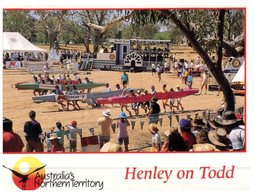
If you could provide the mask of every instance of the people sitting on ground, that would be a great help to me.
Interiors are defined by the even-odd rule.
[[[165,132],[166,139],[162,147],[161,152],[180,152],[189,151],[187,146],[185,142],[182,137],[182,135],[178,132],[178,128],[174,127],[171,127],[170,130]]]
[[[161,150],[161,140],[160,136],[158,132],[159,132],[159,130],[156,124],[152,123],[154,124],[150,124],[149,126],[149,130],[152,135],[152,146],[150,151],[153,152],[160,152]]]
[[[24,144],[20,136],[13,131],[13,124],[12,120],[9,119],[4,117],[3,120],[3,151],[4,153],[11,152],[22,152],[23,148],[24,148]]]
[[[82,135],[82,129],[78,128],[77,125],[77,121],[73,120],[71,123],[71,124],[65,126],[67,127],[66,134],[69,141],[69,152],[76,152],[77,150],[77,135],[78,133],[81,139]]]
[[[51,133],[49,139],[49,140],[51,144],[51,148],[50,152],[64,152],[65,150],[62,144],[59,143],[59,141],[61,138],[62,137],[58,137],[57,133]]]
[[[121,145],[122,145],[123,141],[124,143],[125,150],[123,151],[127,152],[129,151],[128,147],[129,143],[129,138],[128,134],[127,127],[131,125],[130,124],[128,120],[127,119],[127,115],[123,112],[122,111],[119,115],[119,120],[117,121],[118,135],[118,144]]]
[[[112,123],[113,120],[109,117],[111,116],[110,110],[106,110],[102,112],[103,116],[104,117],[99,118],[97,122],[98,126],[99,126],[99,130],[98,134],[99,136],[99,140],[100,148],[102,148],[104,144],[110,141],[110,130]]]

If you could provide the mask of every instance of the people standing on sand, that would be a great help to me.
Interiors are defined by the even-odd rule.
[[[182,112],[184,109],[181,103],[181,98],[177,98],[177,110],[180,110],[180,107]],[[182,91],[182,90],[178,84],[176,87],[176,92]]]
[[[94,82],[90,81],[88,77],[85,77],[85,82],[88,83],[92,83]],[[90,93],[91,92],[91,88],[88,88],[87,91],[87,93]]]
[[[164,112],[166,112],[166,106],[170,107],[171,106],[167,103],[168,101],[168,99],[166,99],[162,100],[162,101]],[[166,89],[167,85],[168,84],[163,84],[162,88],[162,92],[165,93],[167,93],[169,91]]]
[[[171,99],[169,99],[169,105],[170,111],[175,112],[174,108],[178,109],[178,108],[175,104],[175,99],[173,98]],[[172,88],[170,88],[170,92],[174,92],[174,89]]]
[[[62,137],[58,137],[57,133],[53,133],[51,134],[50,135],[49,140],[51,144],[51,147],[50,152],[64,152],[65,150],[62,144],[59,143],[59,141],[61,138]]]
[[[111,92],[111,89],[109,83],[106,83],[106,88],[105,92]]]
[[[123,141],[124,143],[125,150],[123,151],[127,152],[129,151],[128,146],[129,142],[129,138],[128,134],[127,127],[131,125],[130,124],[128,120],[127,119],[127,115],[123,112],[122,111],[119,115],[119,120],[117,121],[118,135],[118,144],[121,145],[122,145]]]
[[[151,66],[152,70],[150,71],[152,71],[152,75],[156,74],[156,68],[155,64],[152,64]]]
[[[192,88],[193,80],[192,72],[190,70],[187,80],[187,87],[191,89]]]
[[[203,74],[202,75],[201,91],[200,94],[202,94],[203,90],[204,86],[205,88],[205,93],[204,94],[208,93],[207,92],[208,85],[209,79],[209,75],[208,70],[205,70]]]
[[[60,136],[59,142],[63,147],[64,145],[64,137],[66,134],[66,133],[63,127],[61,122],[57,121],[59,122],[56,122],[56,126],[57,128],[53,130],[53,133],[56,133],[59,138]]]
[[[151,152],[160,152],[161,150],[161,140],[160,136],[158,132],[159,132],[159,130],[156,124],[150,124],[149,126],[149,130],[152,135],[152,143]]]
[[[100,148],[102,148],[104,144],[110,141],[110,130],[112,123],[113,120],[109,117],[111,116],[110,110],[105,110],[107,111],[103,111],[103,117],[99,118],[97,122],[97,123],[99,127],[99,131],[98,136],[99,134],[99,140]]]
[[[149,124],[154,123],[156,123],[157,124],[159,119],[160,107],[158,103],[157,104],[158,99],[155,97],[153,97],[151,101],[150,109],[149,110],[148,114],[149,120]]]
[[[154,97],[155,96],[157,92],[154,85],[152,85],[151,88],[151,93]]]
[[[121,112],[124,112],[124,107],[125,109],[129,114],[129,116],[132,116],[132,114],[130,110],[128,108],[128,104],[126,104],[122,103],[121,105],[120,103],[121,108]],[[124,93],[126,93],[126,92],[124,89],[123,92],[121,95],[121,97],[125,97],[129,95]]]
[[[13,122],[11,120],[4,117],[3,120],[3,152],[22,152],[23,147],[24,149],[24,144],[20,136],[17,134],[13,132]]]
[[[76,152],[77,150],[77,135],[78,133],[81,139],[82,135],[82,129],[78,128],[77,125],[77,121],[73,120],[71,123],[71,124],[65,126],[67,127],[66,134],[69,141],[69,152]]]
[[[41,126],[39,122],[35,120],[36,116],[36,112],[32,110],[32,111],[29,112],[29,116],[30,120],[26,122],[25,121],[24,128],[25,138],[27,142],[26,145],[26,151],[29,152],[34,152],[32,151],[39,152],[43,152],[43,146],[41,138],[42,136],[42,131],[43,133]]]
[[[60,89],[58,85],[56,85],[55,88],[55,92],[57,96],[57,103],[61,105],[63,112],[65,110],[66,104],[65,106],[64,102],[66,99],[64,93]]]
[[[45,77],[48,75],[49,75],[50,68],[48,63],[46,63],[43,68],[43,72]]]
[[[123,86],[123,90],[125,87],[126,89],[129,82],[129,79],[128,74],[124,71],[121,77],[121,82]]]
[[[163,68],[162,65],[161,67],[159,63],[156,68],[156,70],[158,77],[158,81],[161,82],[162,80],[161,74],[163,73]]]
[[[81,108],[78,103],[78,100],[72,100],[74,107],[75,110],[79,109],[80,111],[81,109]],[[76,86],[74,84],[71,92],[72,95],[78,95],[79,93],[79,91],[78,91]]]

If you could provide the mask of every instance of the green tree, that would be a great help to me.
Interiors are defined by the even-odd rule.
[[[225,39],[224,33],[226,28],[225,25],[225,16],[227,10],[222,9],[220,10],[156,10],[152,11],[144,10],[137,10],[133,11],[132,17],[134,22],[141,24],[145,24],[149,22],[168,24],[173,23],[182,33],[187,39],[192,47],[194,48],[204,61],[211,72],[220,86],[222,88],[226,104],[226,110],[235,110],[234,96],[232,90],[228,81],[225,77],[222,70],[222,62],[224,41]],[[213,49],[217,52],[217,60],[215,63],[210,57],[207,51]],[[242,10],[234,10],[237,12],[242,12]],[[243,32],[243,26],[240,26],[242,29]]]

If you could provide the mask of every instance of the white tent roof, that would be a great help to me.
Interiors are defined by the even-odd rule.
[[[244,71],[244,61],[242,65],[240,68],[237,73],[234,77],[232,81],[233,82],[244,82],[244,76],[245,78]]]
[[[47,52],[47,50],[42,49],[34,45],[30,42],[24,37],[19,33],[17,32],[3,32],[3,51],[34,51],[43,52]]]

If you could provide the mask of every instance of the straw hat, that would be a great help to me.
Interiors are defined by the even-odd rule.
[[[215,148],[216,147],[211,144],[207,143],[206,143],[204,144],[194,144],[193,147],[193,151],[219,151]]]
[[[61,137],[58,137],[57,133],[51,133],[49,139],[50,140],[61,139]]]
[[[102,115],[107,117],[111,116],[110,110],[106,110],[105,111],[104,110],[102,114],[104,114]]]
[[[225,111],[220,119],[220,117],[216,117],[214,118],[214,122],[219,125],[226,126],[227,126],[231,125],[236,124],[236,123],[241,121],[241,119],[237,119],[234,112],[232,111],[226,111],[226,113]]]
[[[107,142],[107,144],[106,142],[100,150],[100,152],[121,152],[123,151],[120,145],[115,143],[109,142]]]
[[[214,130],[210,130],[208,134],[208,139],[209,137],[210,142],[217,146],[223,146],[223,147],[227,146],[227,143],[229,143],[229,139],[227,137],[227,133],[225,129],[221,128],[218,128]]]

